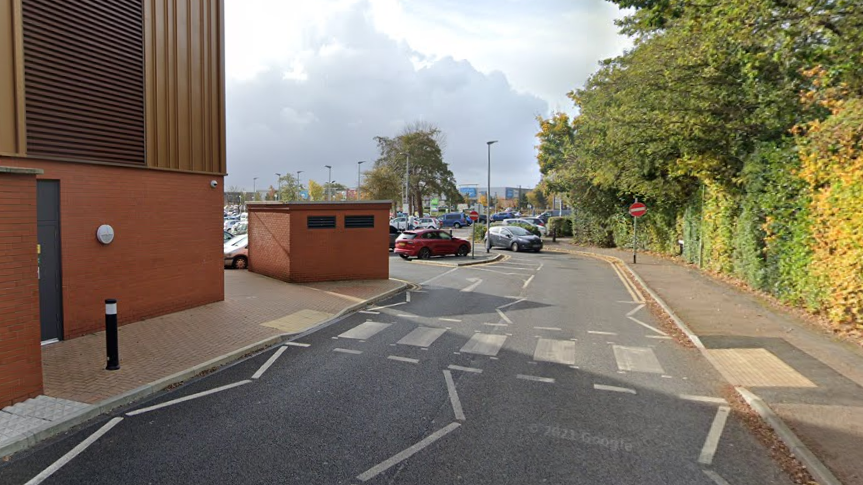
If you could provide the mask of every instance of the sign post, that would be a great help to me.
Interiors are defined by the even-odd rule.
[[[471,238],[471,258],[475,260],[475,228],[473,224],[471,224],[472,237]],[[478,221],[479,215],[476,210],[472,210],[469,214],[469,217],[474,224]]]
[[[636,264],[637,260],[637,219],[642,216],[647,212],[647,208],[645,204],[638,202],[637,197],[634,202],[629,208],[629,212],[633,219],[633,264]]]

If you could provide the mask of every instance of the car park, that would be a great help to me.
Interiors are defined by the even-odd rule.
[[[505,220],[508,219],[516,217],[514,213],[510,212],[500,212],[491,215],[491,221],[494,222],[500,222]]]
[[[506,225],[519,224],[523,224],[528,225],[534,227],[539,231],[541,236],[547,236],[547,228],[540,218],[532,218],[525,217],[519,218],[507,219],[502,222]]]
[[[432,256],[442,256],[451,254],[462,257],[467,255],[470,251],[471,246],[469,241],[451,236],[448,232],[437,230],[404,231],[396,240],[395,253],[407,260],[412,257],[423,259],[428,259]]]
[[[441,227],[452,227],[457,229],[463,227],[470,226],[472,222],[464,213],[458,212],[444,214],[441,218]]]
[[[508,248],[515,252],[524,250],[528,251],[541,252],[543,245],[541,238],[518,226],[495,226],[490,228],[489,232],[486,236],[486,243],[490,242],[491,247],[499,247]]]
[[[248,235],[244,234],[233,238],[224,244],[224,266],[239,269],[246,269],[248,266]]]

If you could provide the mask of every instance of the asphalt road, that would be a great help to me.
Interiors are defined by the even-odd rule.
[[[26,483],[102,428],[105,434],[48,477],[43,483],[217,483],[592,484],[784,484],[791,483],[717,396],[720,380],[695,351],[687,350],[662,335],[655,321],[608,263],[550,253],[530,254],[504,252],[510,258],[495,264],[455,268],[391,257],[391,276],[417,283],[417,288],[298,339],[293,344],[262,353],[107,417],[18,456],[0,468],[0,484]],[[156,409],[147,408],[211,390],[216,392]]]

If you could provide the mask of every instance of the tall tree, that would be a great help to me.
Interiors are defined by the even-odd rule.
[[[288,201],[296,201],[301,199],[300,195],[301,187],[296,177],[291,174],[287,174],[280,177],[279,179],[281,188],[279,200]]]
[[[441,195],[449,201],[461,201],[461,196],[455,183],[455,179],[447,163],[443,161],[442,146],[445,142],[442,132],[435,126],[427,123],[417,122],[408,126],[397,136],[393,138],[379,136],[375,137],[380,154],[375,163],[374,170],[381,169],[388,173],[387,177],[392,181],[401,174],[402,185],[406,171],[409,172],[409,210],[423,215],[423,199],[432,195]],[[404,187],[399,194],[404,196]]]
[[[324,187],[313,180],[309,179],[308,184],[309,200],[314,201],[320,201],[325,200]]]

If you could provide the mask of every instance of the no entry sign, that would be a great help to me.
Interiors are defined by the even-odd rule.
[[[645,204],[640,202],[634,202],[629,208],[629,213],[634,217],[639,217],[643,215],[647,212],[647,208]]]
[[[476,221],[479,219],[479,215],[477,211],[474,210],[469,213],[469,218],[473,221],[475,222]]]

